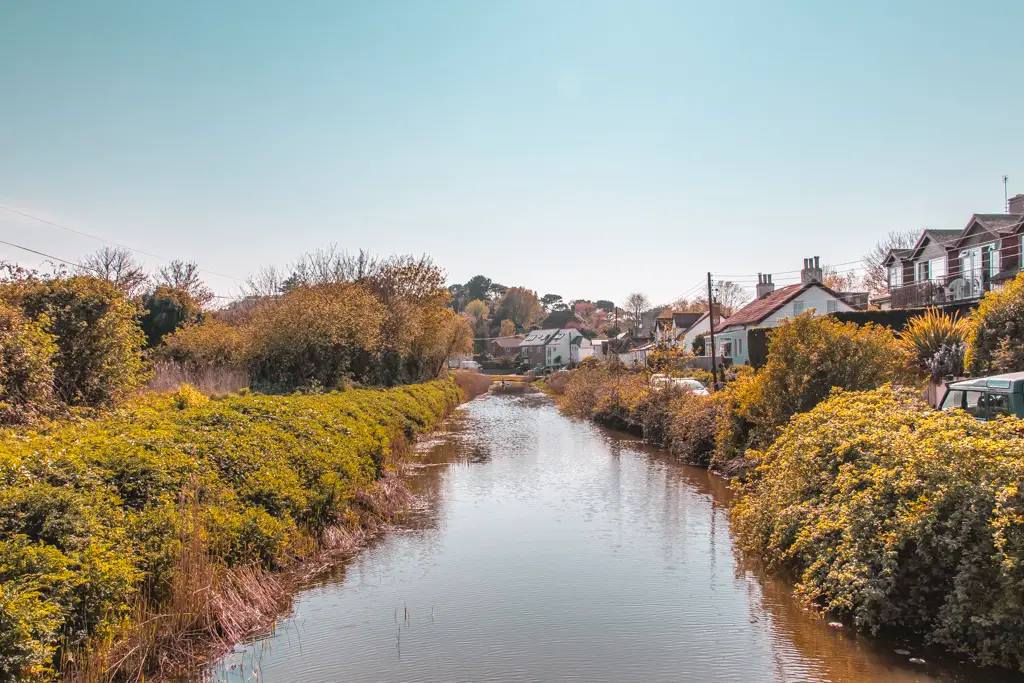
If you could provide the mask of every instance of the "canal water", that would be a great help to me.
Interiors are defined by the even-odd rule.
[[[237,648],[210,672],[212,680],[311,683],[351,681],[534,681],[853,682],[1021,681],[1014,673],[976,669],[913,647],[910,655],[897,654],[900,643],[874,641],[832,628],[798,606],[785,583],[765,577],[744,563],[729,532],[727,483],[703,470],[683,466],[626,436],[562,416],[544,395],[484,396],[460,408],[443,432],[422,445],[412,485],[424,501],[399,529],[382,536],[347,562],[316,578],[295,600],[292,610],[273,631]],[[923,665],[909,662],[911,655],[927,660]]]

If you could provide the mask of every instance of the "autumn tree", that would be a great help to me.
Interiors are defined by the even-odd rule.
[[[131,251],[126,248],[106,246],[83,258],[77,272],[81,275],[99,277],[110,282],[128,297],[132,298],[141,295],[149,283],[149,277],[141,263],[136,260]]]
[[[501,321],[500,327],[499,336],[503,337],[507,337],[514,336],[516,331],[515,323],[511,320],[507,319]]]
[[[499,301],[497,317],[503,320],[510,320],[519,328],[525,329],[534,323],[541,312],[541,304],[535,292],[523,287],[510,287]]]
[[[492,283],[491,279],[481,275],[476,275],[469,279],[464,286],[466,293],[467,301],[478,300],[486,300],[489,296]]]
[[[464,313],[472,319],[475,324],[478,324],[487,318],[489,314],[489,308],[484,300],[474,299],[465,306]]]
[[[181,290],[188,293],[203,306],[207,305],[215,298],[213,293],[200,278],[198,265],[194,262],[187,262],[175,259],[157,271],[156,280],[157,285]]]
[[[721,316],[728,317],[752,299],[750,292],[734,281],[723,280],[715,283],[713,289],[715,303],[718,304]],[[695,310],[708,311],[707,296],[695,299]]]
[[[858,278],[853,271],[849,271],[841,273],[832,266],[825,265],[823,269],[823,273],[822,284],[836,292],[848,292],[857,289]]]

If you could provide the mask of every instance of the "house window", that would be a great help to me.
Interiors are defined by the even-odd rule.
[[[926,261],[918,264],[918,275],[917,280],[920,282],[925,282],[931,280],[931,271],[930,262]]]
[[[838,308],[838,301],[830,299],[826,303],[826,313],[833,313],[837,312]]]
[[[794,316],[799,315],[804,312],[805,308],[805,304],[802,302],[794,302],[793,306]]]
[[[741,356],[743,353],[743,342],[742,337],[735,338],[735,351],[736,355]]]
[[[732,340],[728,339],[723,339],[721,346],[721,358],[732,358],[733,354],[733,344]]]
[[[939,258],[933,259],[928,262],[930,279],[937,281],[943,279],[946,275],[946,259],[941,257]]]
[[[1000,253],[995,242],[984,246],[985,251],[989,254],[989,276],[992,277],[996,275],[999,271],[1000,265]]]
[[[902,264],[898,264],[889,267],[889,286],[891,290],[902,286]]]

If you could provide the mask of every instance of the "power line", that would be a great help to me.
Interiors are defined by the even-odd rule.
[[[153,253],[138,249],[93,235],[89,233],[53,222],[9,207],[0,205],[0,209],[61,229],[105,243],[143,255],[163,261],[168,261],[173,260]],[[203,268],[199,268],[199,270],[208,274],[233,280],[240,282],[245,282],[240,278],[213,271]]]
[[[0,240],[0,244],[5,245],[44,257],[63,264],[86,270],[91,270],[101,275],[103,274],[100,269],[88,266],[72,261],[67,260],[62,258],[4,240]],[[222,295],[213,295],[213,298],[229,300],[236,300],[244,297],[240,296],[238,297]]]

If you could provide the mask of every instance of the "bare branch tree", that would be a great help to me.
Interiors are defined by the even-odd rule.
[[[645,294],[638,292],[634,292],[628,296],[623,304],[623,308],[626,309],[634,335],[638,334],[641,328],[643,311],[651,307],[651,302]]]
[[[913,230],[905,230],[903,231],[892,231],[875,245],[862,259],[865,268],[864,281],[865,288],[872,294],[881,294],[888,291],[888,272],[883,263],[890,250],[895,249],[906,249],[912,247],[918,239],[920,232]]]
[[[81,268],[76,269],[79,274],[96,276],[108,280],[129,297],[133,297],[141,295],[148,285],[150,280],[141,263],[136,260],[130,250],[120,247],[105,246],[82,259]]]
[[[199,275],[199,266],[194,262],[186,262],[179,260],[174,260],[157,270],[156,281],[158,285],[180,289],[187,292],[204,306],[209,304],[214,298],[214,294],[205,284]]]

